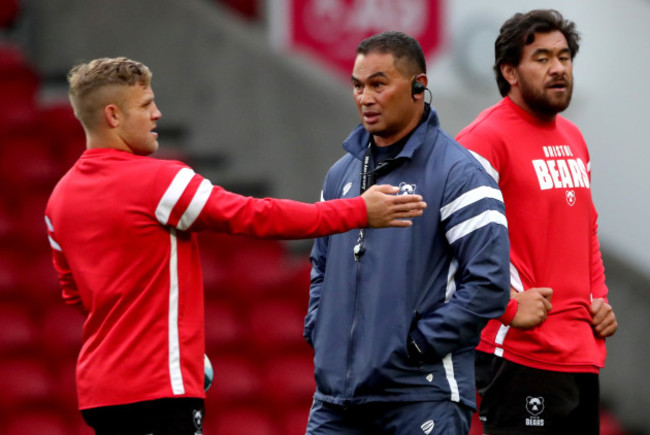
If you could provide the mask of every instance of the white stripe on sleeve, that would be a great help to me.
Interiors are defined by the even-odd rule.
[[[48,238],[50,246],[55,250],[60,251],[62,252],[62,248],[60,246],[52,237],[48,235]]]
[[[456,292],[455,277],[458,268],[458,264],[457,259],[453,258],[450,264],[447,279],[447,283],[445,297],[445,302],[449,302],[455,293]]]
[[[507,221],[505,215],[498,211],[492,210],[487,210],[476,216],[458,224],[445,233],[449,244],[452,244],[459,239],[469,234],[474,231],[492,223],[502,225],[507,228]]]
[[[443,357],[442,361],[445,372],[446,378],[449,384],[451,395],[450,400],[454,402],[460,402],[460,396],[458,386],[455,377],[454,369],[453,365],[452,354],[450,353]]]
[[[48,240],[51,247],[55,250],[60,251],[62,252],[62,248],[60,246],[54,239],[51,235],[48,235]],[[48,216],[45,216],[45,221],[47,228],[50,233],[54,233],[54,228],[52,223]]]
[[[511,286],[518,292],[522,292],[524,291],[523,284],[520,277],[519,273],[515,266],[511,263],[510,264],[510,276]]]
[[[182,216],[177,226],[179,230],[187,230],[196,219],[201,212],[206,203],[207,202],[212,191],[212,183],[205,178],[200,184],[187,209]]]
[[[494,168],[488,160],[479,154],[475,152],[470,150],[470,152],[478,161],[483,167],[490,176],[498,183],[499,181],[499,175],[498,171]]]
[[[48,216],[46,216],[44,217],[47,228],[50,232],[53,232],[54,230],[53,224],[52,223]]]
[[[188,168],[182,168],[176,175],[161,199],[156,209],[155,213],[158,220],[162,225],[167,225],[171,212],[195,174],[195,172]]]
[[[503,197],[500,190],[489,186],[480,186],[461,195],[450,203],[441,208],[441,220],[444,220],[457,211],[465,207],[483,199],[490,198],[503,202]]]

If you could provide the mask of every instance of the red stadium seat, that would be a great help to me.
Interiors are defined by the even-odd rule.
[[[38,114],[38,125],[45,131],[47,135],[53,139],[53,149],[60,165],[64,171],[71,167],[86,148],[85,141],[85,133],[80,123],[74,115],[74,111],[68,101],[39,107]]]
[[[72,307],[65,305],[63,301],[49,306],[43,317],[43,326],[41,335],[44,350],[49,355],[55,358],[60,359],[74,358],[78,353],[81,346],[83,327],[85,317],[79,311]]]
[[[206,408],[206,416],[204,430],[204,435],[240,435],[244,434],[257,435],[285,435],[283,431],[278,431],[274,419],[262,408],[241,406],[243,407],[225,407],[211,411]]]
[[[6,192],[12,196],[33,189],[49,192],[59,178],[63,173],[63,168],[55,156],[52,139],[44,134],[36,125],[30,125],[30,131],[17,131],[0,138],[0,179],[8,186],[13,186]]]
[[[50,245],[42,246],[48,242],[41,240],[42,244],[39,246],[36,244],[39,240],[34,240],[30,246],[26,239],[23,249],[27,248],[33,253],[24,252],[19,256],[20,286],[23,292],[23,296],[29,300],[34,306],[42,309],[46,309],[52,304],[63,304],[61,297],[61,291],[56,272],[54,268],[51,255],[48,251]],[[46,239],[46,235],[41,232],[41,237]]]
[[[232,350],[245,346],[244,339],[244,329],[242,323],[242,316],[235,307],[225,301],[212,300],[208,299],[205,303],[205,332],[206,350],[209,355],[219,355],[225,351]]]
[[[0,102],[0,131],[18,127],[34,121],[36,114],[36,98],[40,82],[38,75],[26,59],[19,47],[8,44],[0,44],[0,94],[2,98]]]
[[[283,435],[304,435],[306,430],[309,415],[310,407],[302,404],[287,409],[282,412],[281,423],[280,423]]]
[[[252,361],[243,356],[236,354],[223,354],[217,355],[209,356],[214,370],[214,378],[213,383],[210,389],[207,393],[206,401],[215,404],[215,409],[225,404],[244,403],[253,399],[259,394],[261,380],[259,370]]]
[[[601,408],[600,415],[600,435],[628,435],[628,433],[623,427],[618,419],[612,412],[605,408]]]
[[[284,287],[292,275],[287,265],[287,255],[286,248],[281,242],[273,240],[262,240],[246,237],[207,232],[199,236],[204,268],[204,280],[206,287],[206,295],[217,295],[221,297],[227,297],[246,305],[257,298],[267,294],[271,294]]]
[[[477,412],[473,412],[472,419],[468,435],[482,435],[483,431],[482,424],[480,420]],[[475,394],[477,407],[480,405],[481,397],[478,393]]]
[[[293,301],[285,299],[273,299],[255,303],[251,308],[248,314],[248,320],[250,341],[254,347],[259,350],[262,355],[271,355],[293,350],[300,350],[309,351],[309,347],[302,335],[306,308],[299,305]]]
[[[19,0],[2,0],[0,3],[0,29],[6,28],[12,25],[18,17],[20,10],[20,4]]]
[[[10,240],[13,236],[16,231],[18,224],[15,215],[14,210],[10,207],[8,198],[2,198],[0,201],[0,242],[4,242]]]
[[[35,410],[31,411],[24,411],[10,417],[8,424],[6,425],[6,429],[3,433],[7,435],[32,435],[36,434],[51,435],[70,435],[70,429],[67,423],[58,413],[51,410]]]
[[[19,262],[15,255],[11,249],[11,244],[5,241],[0,252],[0,300],[11,300],[20,298],[23,296],[19,286],[22,278],[20,274],[20,267]]]
[[[0,304],[0,355],[4,357],[30,353],[34,349],[38,349],[39,345],[39,328],[30,312],[23,304],[15,303],[4,303]]]
[[[257,0],[219,0],[219,3],[225,4],[233,10],[240,14],[244,17],[250,20],[255,20],[260,18],[259,6]]]
[[[267,362],[263,371],[265,376],[260,387],[263,396],[270,406],[280,409],[288,409],[299,405],[305,409],[310,409],[315,387],[313,360],[311,353],[298,353],[278,356]]]
[[[49,362],[37,357],[20,357],[0,360],[0,373],[4,374],[0,378],[0,408],[9,413],[41,406],[52,406],[56,404],[54,386],[54,380],[48,366]]]
[[[69,418],[75,419],[79,416],[76,386],[76,363],[77,355],[61,358],[56,362],[57,368],[55,376],[55,392],[56,398],[60,406],[61,412]]]

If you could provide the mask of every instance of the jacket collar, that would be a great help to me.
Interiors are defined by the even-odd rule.
[[[439,120],[435,109],[427,103],[424,103],[430,108],[428,118],[416,128],[402,150],[395,158],[411,158],[416,150],[425,142],[425,138],[434,130],[439,128]],[[357,159],[362,160],[370,141],[370,135],[360,123],[343,142],[343,148]]]

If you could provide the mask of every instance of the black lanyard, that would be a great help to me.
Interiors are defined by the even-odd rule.
[[[370,170],[372,155],[372,145],[369,144],[362,159],[360,179],[360,194],[362,194],[371,186],[375,184],[377,178],[382,174],[388,172],[391,168],[395,167],[399,160],[391,159],[378,163],[374,169]],[[360,229],[358,239],[353,249],[355,261],[358,262],[365,252],[364,239],[365,234],[364,229]]]
[[[362,194],[371,186],[375,183],[378,177],[387,173],[392,169],[400,162],[400,159],[389,158],[386,160],[378,163],[376,167],[370,170],[370,168],[372,157],[372,145],[369,144],[362,159],[360,187],[360,194]]]
[[[370,143],[365,152],[364,156],[362,160],[361,171],[360,194],[363,194],[370,186],[374,184],[375,178],[372,174],[373,171],[369,171],[370,164],[372,157],[372,147]]]

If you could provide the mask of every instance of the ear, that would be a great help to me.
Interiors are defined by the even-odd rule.
[[[420,83],[424,85],[425,89],[428,85],[428,77],[423,73],[420,74],[416,76],[416,80]]]
[[[508,83],[512,86],[516,85],[518,82],[518,76],[516,67],[512,65],[503,63],[500,66],[501,73]]]
[[[428,79],[426,75],[427,74],[422,73],[417,75],[414,79],[415,80],[419,83],[423,85],[425,89],[427,88],[428,84]],[[420,99],[424,99],[425,93],[426,92],[423,92],[418,94],[412,95],[414,101],[416,101]]]
[[[121,118],[121,114],[119,108],[114,104],[108,104],[104,109],[103,114],[106,122],[109,127],[113,128],[117,127],[120,123]]]

